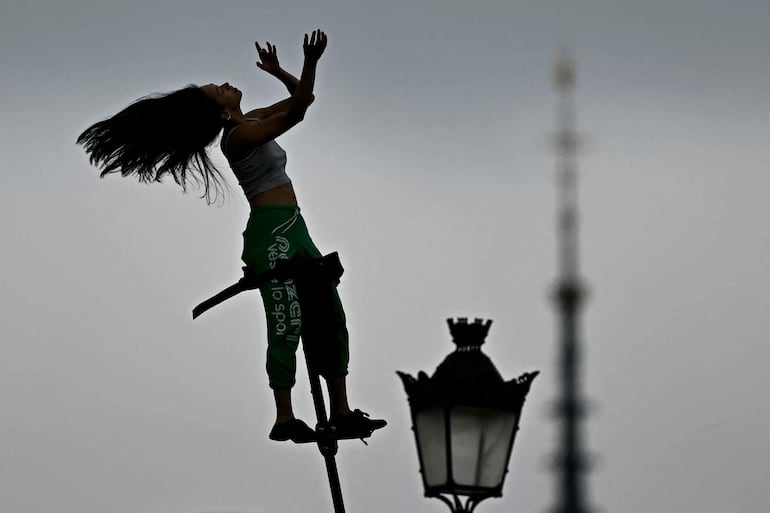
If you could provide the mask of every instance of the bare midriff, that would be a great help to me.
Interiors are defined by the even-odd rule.
[[[261,207],[281,205],[296,206],[298,205],[296,196],[292,184],[290,183],[258,194],[249,198],[249,203],[252,209],[256,209]]]

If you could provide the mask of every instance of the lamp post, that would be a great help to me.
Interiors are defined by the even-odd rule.
[[[422,371],[415,377],[398,371],[408,397],[421,471],[426,497],[435,497],[447,504],[454,513],[471,513],[482,500],[491,497],[500,497],[524,401],[537,372],[526,373],[513,380],[505,382],[490,359],[480,349],[491,326],[492,320],[475,319],[471,324],[464,318],[447,320],[453,340],[457,347],[437,368],[432,378]]]

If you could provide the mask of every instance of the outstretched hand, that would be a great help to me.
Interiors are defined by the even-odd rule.
[[[304,37],[303,48],[306,59],[319,60],[325,49],[327,44],[327,37],[325,33],[319,29],[313,31],[310,37],[306,33]]]
[[[261,47],[258,42],[255,42],[255,46],[260,60],[256,63],[259,68],[269,73],[275,73],[280,70],[280,66],[275,45],[270,45],[272,43],[266,42],[267,49]]]

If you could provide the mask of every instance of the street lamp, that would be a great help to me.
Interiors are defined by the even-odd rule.
[[[504,381],[490,359],[480,349],[491,326],[492,320],[475,319],[472,324],[465,318],[447,319],[453,340],[457,347],[437,368],[432,378],[421,370],[416,378],[403,372],[397,372],[403,382],[409,401],[418,454],[426,496],[441,499],[454,513],[471,513],[483,499],[502,496],[502,488],[524,401],[537,372],[526,373],[511,381]]]

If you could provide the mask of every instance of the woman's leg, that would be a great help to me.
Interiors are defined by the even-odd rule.
[[[301,325],[301,313],[296,291],[296,287],[293,281],[280,282],[275,280],[260,288],[265,310],[268,344],[266,358],[266,368],[269,380],[269,384],[272,389],[290,389],[295,385],[296,365],[296,352],[299,344]]]
[[[270,386],[273,390],[276,409],[276,422],[269,437],[275,440],[314,441],[314,431],[294,416],[291,398],[291,389],[295,383],[296,363],[296,351],[299,341],[301,326],[300,309],[294,282],[273,280],[260,288],[265,311],[268,343],[266,365]],[[299,217],[298,209],[289,207],[277,207],[252,212],[244,234],[243,262],[256,272],[272,269],[278,261],[293,258],[298,246],[289,232]]]
[[[346,376],[340,376],[332,378],[327,378],[327,388],[330,399],[330,417],[341,417],[349,414],[350,410],[347,397],[346,382]]]
[[[291,388],[277,388],[273,390],[276,407],[276,423],[288,422],[294,419],[291,397]]]

